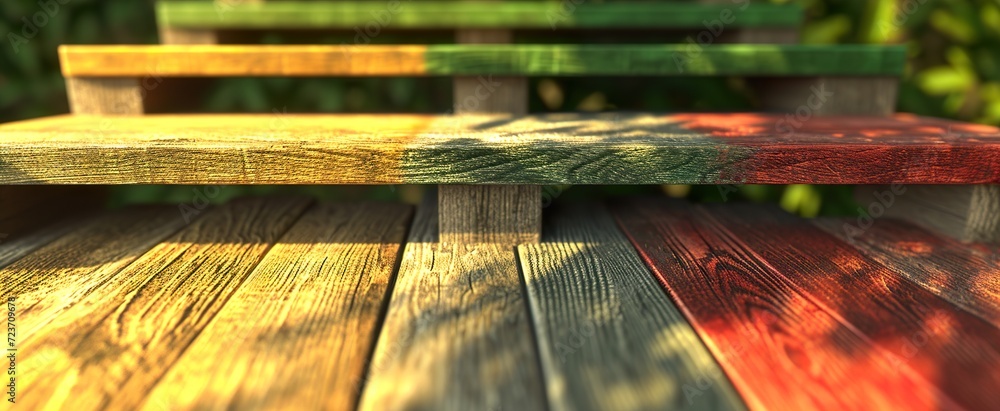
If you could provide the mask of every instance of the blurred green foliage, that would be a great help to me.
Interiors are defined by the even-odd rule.
[[[816,44],[853,43],[906,43],[911,55],[899,95],[899,111],[1000,125],[1000,0],[800,0],[808,15],[801,41]],[[59,71],[56,47],[61,44],[120,44],[157,42],[152,0],[68,0],[52,17],[31,21],[42,9],[37,0],[4,0],[0,6],[0,34],[5,35],[0,54],[0,123],[68,112],[65,90]],[[230,112],[443,112],[450,110],[451,84],[447,78],[316,78],[294,79],[272,78],[231,78],[212,81],[202,102],[183,111]],[[719,78],[533,78],[530,108],[533,112],[585,110],[712,111],[753,110],[755,102],[739,79]],[[662,187],[662,191],[703,201],[727,201],[734,198],[775,202],[789,210],[805,215],[855,214],[856,206],[850,198],[850,187],[795,185],[791,186],[691,187]],[[229,187],[225,197],[250,193],[294,191],[327,198],[400,198],[412,201],[414,190],[391,187],[281,187],[275,188]],[[115,202],[190,201],[192,187],[129,187],[116,189]],[[271,43],[351,43],[352,32],[297,33],[263,33],[252,42]],[[376,43],[446,43],[453,40],[449,31],[424,33],[385,33],[375,38]],[[659,191],[658,187],[576,187],[565,193],[567,198]],[[517,42],[600,42],[600,34],[551,38],[552,32],[517,34]],[[685,41],[681,38],[646,38],[632,42]]]

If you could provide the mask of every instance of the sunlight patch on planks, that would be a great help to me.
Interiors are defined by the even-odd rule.
[[[862,231],[853,220],[835,219],[822,219],[812,221],[819,228],[853,245],[869,257],[937,295],[1000,328],[1000,257],[983,244],[964,244],[952,239],[937,235],[914,225],[893,219],[881,219],[874,222],[866,229]],[[852,231],[844,227],[854,227]]]
[[[311,209],[279,240],[205,329],[159,382],[145,402],[145,408],[155,410],[157,406],[175,409],[272,408],[354,410],[360,392],[362,376],[377,335],[377,326],[401,249],[411,212],[410,206],[372,203],[321,204]]]
[[[555,210],[546,216],[546,235],[541,244],[519,246],[518,251],[534,320],[551,409],[556,410],[614,409],[619,410],[667,409],[696,410],[745,409],[743,403],[709,352],[643,263],[602,206],[580,206]]]
[[[89,298],[122,270],[162,240],[184,226],[184,222],[176,207],[137,207],[77,221],[68,221],[63,224],[71,227],[66,234],[0,270],[1,295],[17,296],[21,308],[17,312],[19,341],[27,342],[63,312],[73,309],[76,304]]]
[[[209,211],[179,232],[154,247],[103,283],[55,318],[20,349],[23,355],[20,365],[18,405],[33,408],[90,410],[111,408],[134,409],[231,296],[272,245],[297,219],[310,202],[300,199],[239,199]]]

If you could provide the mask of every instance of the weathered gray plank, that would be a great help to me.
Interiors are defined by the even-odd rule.
[[[526,410],[543,409],[546,403],[541,373],[528,313],[512,247],[495,244],[448,244],[428,242],[437,235],[437,211],[428,201],[420,208],[407,243],[386,316],[366,378],[360,405],[360,410],[413,409],[475,410]]]

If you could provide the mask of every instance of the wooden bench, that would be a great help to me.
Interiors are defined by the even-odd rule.
[[[987,243],[968,243],[892,218],[802,220],[768,205],[731,204],[703,205],[657,198],[556,204],[543,210],[541,184],[881,184],[867,208],[902,209],[912,184],[963,184],[992,191],[999,180],[1000,129],[894,113],[896,79],[903,71],[902,47],[715,44],[692,56],[684,46],[511,44],[278,46],[189,44],[156,46],[64,46],[59,51],[73,114],[0,125],[0,189],[39,188],[131,184],[247,184],[428,184],[432,190],[419,207],[382,203],[318,203],[308,198],[278,197],[93,211],[0,239],[0,289],[16,299],[18,332],[18,407],[63,409],[505,409],[993,409],[1000,380],[1000,250]],[[456,111],[448,114],[144,114],[145,96],[163,91],[162,77],[264,76],[455,76]],[[620,113],[528,115],[526,76],[742,76],[755,82],[765,113]],[[241,28],[352,29],[387,5],[380,2],[290,2],[258,3],[161,2],[158,15],[165,41],[215,44],[217,31]],[[455,28],[458,43],[510,43],[514,29],[550,29],[544,13],[565,8],[566,2],[406,3],[387,29]],[[560,23],[583,30],[631,27],[702,30],[701,21],[736,7],[723,4],[582,4]],[[794,7],[753,5],[732,28],[786,30],[802,19]],[[917,222],[965,228],[972,217],[924,217]],[[75,206],[51,196],[36,203],[62,205],[57,214]],[[502,86],[480,99],[491,77]]]

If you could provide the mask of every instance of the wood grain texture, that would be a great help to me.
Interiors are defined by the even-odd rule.
[[[372,203],[321,204],[311,209],[277,242],[206,328],[158,383],[145,402],[146,409],[213,409],[236,408],[354,410],[359,393],[360,383],[377,335],[377,326],[385,304],[411,214],[410,206]]]
[[[445,185],[439,187],[440,241],[446,243],[495,243],[512,245],[524,243],[537,243],[541,238],[542,201],[541,185],[493,185],[487,186]]]
[[[932,233],[913,225],[894,219],[878,220],[865,230],[859,230],[855,219],[817,219],[812,222],[825,231],[836,236],[860,249],[865,255],[958,306],[1000,327],[1000,268],[997,264],[998,260],[993,254]]]
[[[723,13],[730,13],[733,27],[798,27],[803,21],[802,9],[794,4],[778,5],[750,2],[707,5],[675,2],[613,3],[571,3],[531,1],[473,2],[434,1],[369,2],[363,1],[282,1],[250,5],[249,1],[218,4],[195,1],[159,1],[157,5],[157,18],[160,25],[182,27],[242,28],[354,28],[378,19],[389,29],[456,28],[550,28],[554,27],[597,28],[702,28],[705,20],[718,20]]]
[[[45,329],[20,346],[18,405],[33,409],[133,409],[139,406],[149,391],[221,308],[273,244],[296,220],[309,202],[300,199],[236,200],[206,213],[184,229],[148,251],[52,320]]]
[[[613,206],[612,210],[627,235],[699,334],[750,408],[762,410],[781,409],[957,409],[954,403],[943,397],[932,382],[924,381],[872,345],[872,341],[857,333],[853,325],[815,301],[815,297],[787,278],[788,271],[796,268],[774,267],[744,245],[739,237],[727,232],[725,227],[686,203],[658,201],[634,201]],[[808,244],[806,251],[818,259],[833,258],[831,265],[839,261],[826,249],[770,233],[760,226],[774,248],[798,250],[801,245]],[[757,214],[741,208],[745,218],[753,220]]]
[[[960,405],[969,409],[991,409],[998,406],[998,399],[993,393],[1000,385],[1000,330],[984,320],[960,309],[895,272],[872,260],[850,245],[776,208],[757,208],[755,213],[746,206],[727,205],[727,207],[713,207],[699,217],[714,219],[742,244],[816,301],[825,310],[841,318],[891,357],[899,366],[908,368],[935,386]],[[776,238],[801,247],[790,247],[774,243]]]
[[[47,224],[41,224],[35,227],[28,233],[18,236],[5,235],[0,237],[0,268],[5,267],[40,248],[48,244],[75,228],[76,224],[65,222],[67,221],[59,221],[59,222]]]
[[[647,409],[700,410],[745,409],[742,401],[697,335],[661,288],[604,208],[592,205],[579,205],[554,210],[547,215],[545,236],[541,244],[518,246],[518,253],[534,321],[551,410],[643,410]]]
[[[891,197],[893,201],[888,207],[884,207],[884,216],[906,220],[938,233],[966,242],[1000,243],[1000,188],[993,185],[924,185],[916,184],[898,188],[902,193]],[[878,204],[885,206],[884,200],[877,198],[875,194],[885,193],[892,187],[884,186],[858,186],[854,193],[855,200],[865,208]]]
[[[796,121],[801,122],[807,121],[814,116],[892,116],[896,111],[896,107],[899,81],[898,77],[887,76],[885,77],[856,77],[774,78],[752,79],[751,84],[759,97],[762,110],[796,113]]]
[[[22,341],[27,341],[61,314],[86,298],[160,241],[180,229],[185,223],[175,207],[154,207],[133,209],[65,223],[69,232],[56,240],[0,270],[3,286],[0,290],[5,295],[15,295],[25,304],[18,312],[18,327]]]
[[[853,45],[711,45],[695,48],[688,45],[591,45],[458,44],[454,45],[343,45],[313,46],[291,45],[131,45],[107,46],[63,45],[59,49],[62,72],[65,77],[222,76],[438,76],[466,75],[523,76],[648,75],[690,76],[700,75],[767,76],[857,76],[898,77],[903,74],[905,63],[905,48],[901,46]]]
[[[67,93],[69,101],[70,109],[73,114],[136,115],[143,113],[143,104],[140,83],[134,78],[82,78],[66,77],[66,83]]]
[[[673,115],[604,113],[536,115],[523,117],[495,115],[154,115],[137,117],[59,116],[0,125],[0,184],[742,184],[876,184],[880,183],[973,184],[1000,182],[1000,130],[993,127],[902,115],[890,118],[816,117],[791,134],[774,130],[785,118],[780,115],[748,114],[679,114]]]
[[[450,410],[543,409],[546,402],[541,370],[513,247],[494,244],[447,244],[430,242],[437,234],[437,211],[431,196],[418,211],[405,248],[386,316],[366,378],[359,410],[411,409],[433,409]]]

